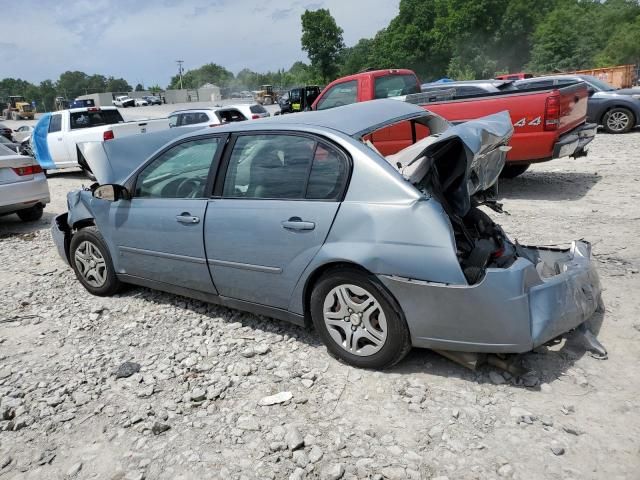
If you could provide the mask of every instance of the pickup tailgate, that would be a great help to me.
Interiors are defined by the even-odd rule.
[[[111,130],[113,133],[113,138],[122,138],[135,135],[160,131],[169,129],[169,122],[168,118],[162,118],[160,119],[153,119],[135,120],[117,124],[110,125],[107,130]]]
[[[576,83],[557,89],[560,99],[560,112],[558,133],[561,135],[570,131],[584,123],[587,115],[588,91],[585,83]]]

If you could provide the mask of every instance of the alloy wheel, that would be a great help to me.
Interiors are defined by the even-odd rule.
[[[619,111],[615,111],[608,116],[607,121],[607,127],[611,130],[617,132],[624,131],[627,127],[630,121],[629,116],[625,112]]]
[[[364,288],[350,284],[343,284],[335,287],[326,295],[323,306],[323,318],[329,333],[333,340],[345,350],[353,355],[362,356],[367,356],[375,354],[384,346],[387,336],[387,323],[385,314],[380,304],[372,294]]]
[[[107,279],[107,272],[105,260],[97,246],[91,242],[85,240],[79,245],[74,254],[74,260],[79,273],[90,286],[98,288],[103,286]]]

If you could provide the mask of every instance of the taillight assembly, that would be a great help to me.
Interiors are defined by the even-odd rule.
[[[559,129],[560,119],[560,96],[551,96],[546,99],[545,107],[544,124],[544,130],[550,131]]]
[[[24,176],[31,175],[39,173],[42,173],[43,171],[40,165],[29,165],[31,166],[19,167],[12,167],[12,170],[19,176]]]
[[[261,118],[261,116],[256,114],[253,114],[252,117],[253,121],[254,120]]]
[[[107,130],[103,132],[103,141],[105,141],[110,140],[115,138],[112,130]]]

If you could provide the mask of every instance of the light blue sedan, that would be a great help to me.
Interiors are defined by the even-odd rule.
[[[600,287],[587,242],[576,242],[568,249],[525,247],[512,243],[499,226],[477,207],[482,203],[492,206],[491,193],[504,163],[512,128],[507,111],[454,127],[421,107],[394,100],[379,100],[328,110],[189,131],[178,129],[79,146],[100,184],[68,193],[68,212],[56,218],[51,231],[62,257],[70,264],[83,286],[94,295],[114,295],[124,283],[150,287],[309,326],[314,325],[330,353],[357,367],[386,368],[401,360],[412,346],[455,352],[526,352],[583,324],[599,306]],[[385,159],[368,140],[399,121],[426,126],[431,134]]]

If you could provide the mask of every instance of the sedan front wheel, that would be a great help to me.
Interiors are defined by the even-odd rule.
[[[409,351],[411,347],[408,327],[392,297],[374,276],[366,274],[354,269],[344,269],[331,270],[319,280],[312,291],[310,304],[313,323],[329,353],[351,365],[362,368],[382,369],[390,367],[400,361]]]
[[[603,126],[606,131],[611,134],[626,133],[633,128],[635,121],[633,113],[628,109],[620,107],[616,107],[606,112],[603,118]]]
[[[72,237],[69,257],[77,278],[90,293],[99,296],[109,296],[114,294],[121,288],[121,282],[117,279],[109,251],[101,235],[96,227],[87,227],[80,230]]]

